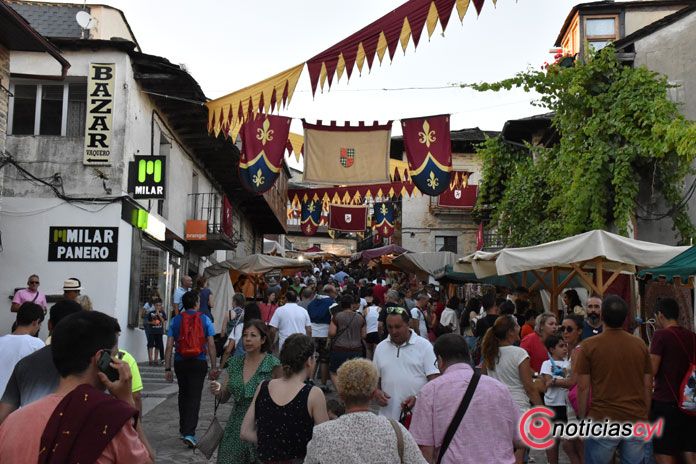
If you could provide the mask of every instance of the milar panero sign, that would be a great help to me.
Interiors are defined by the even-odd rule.
[[[118,227],[82,227],[58,226],[49,228],[49,242],[48,261],[76,261],[99,262],[117,262],[118,240]]]
[[[166,157],[162,156],[134,156],[135,161],[129,164],[128,187],[128,192],[132,193],[134,199],[166,199],[166,174],[165,170],[166,164]]]

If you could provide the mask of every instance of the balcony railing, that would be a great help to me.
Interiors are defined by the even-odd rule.
[[[203,220],[207,221],[207,230],[208,234],[221,234],[232,238],[232,228],[231,207],[225,205],[225,201],[224,196],[216,193],[198,193],[196,194],[189,194],[189,213],[188,218],[196,220]],[[227,212],[228,207],[231,210]]]

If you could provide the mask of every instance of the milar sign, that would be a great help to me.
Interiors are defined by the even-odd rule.
[[[166,179],[165,175],[166,157],[162,156],[135,156],[135,161],[129,164],[128,188],[128,192],[133,193],[133,198],[138,199],[162,199],[166,198]]]
[[[115,80],[115,63],[90,63],[87,90],[87,107],[83,165],[93,165],[110,166],[112,162],[111,158],[113,126],[113,115]]]
[[[100,262],[113,262],[117,261],[118,227],[82,227],[58,226],[49,228],[49,244],[48,261],[77,261]]]

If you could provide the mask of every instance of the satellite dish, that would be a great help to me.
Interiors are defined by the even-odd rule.
[[[94,27],[94,23],[93,19],[90,14],[86,11],[82,10],[76,14],[76,20],[80,27],[84,29],[90,29]]]

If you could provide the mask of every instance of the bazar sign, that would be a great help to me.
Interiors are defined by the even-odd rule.
[[[166,199],[166,179],[165,175],[166,157],[162,156],[135,156],[135,161],[129,164],[128,191],[133,193],[133,198],[138,199]]]
[[[113,112],[115,81],[115,63],[90,63],[87,90],[87,108],[85,132],[85,143],[83,161],[83,165],[94,165],[109,166],[113,163],[111,159],[113,128]]]
[[[117,260],[118,232],[118,227],[80,227],[58,226],[49,228],[48,261],[84,261],[111,262]]]

